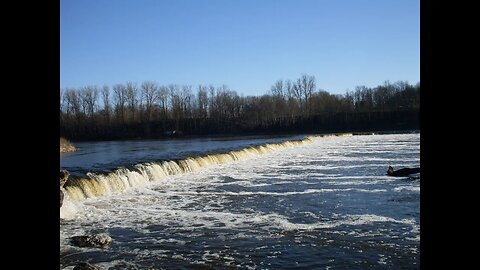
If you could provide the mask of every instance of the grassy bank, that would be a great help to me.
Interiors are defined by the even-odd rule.
[[[71,152],[76,151],[77,149],[71,142],[64,138],[60,137],[60,153]]]

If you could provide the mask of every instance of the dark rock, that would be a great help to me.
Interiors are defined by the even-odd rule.
[[[395,171],[392,166],[389,166],[387,173],[390,176],[408,176],[412,174],[420,173],[420,167],[412,168],[403,168]]]
[[[103,270],[103,269],[97,266],[93,265],[89,263],[83,262],[79,263],[72,269],[75,270]]]
[[[70,174],[69,173],[67,170],[60,170],[60,187],[63,187],[66,182],[67,181]]]
[[[96,234],[98,235],[93,235],[75,236],[71,237],[71,243],[77,246],[82,247],[102,247],[102,248],[108,245],[112,242],[112,238],[109,235],[105,234]]]
[[[62,189],[65,184],[67,181],[70,174],[69,173],[67,170],[60,170],[60,176],[59,174],[60,184],[60,208],[62,207],[63,203],[64,195]]]
[[[64,195],[62,190],[60,188],[60,209],[62,207],[63,203]]]

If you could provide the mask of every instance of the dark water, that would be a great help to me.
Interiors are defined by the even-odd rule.
[[[173,176],[147,186],[116,195],[88,199],[71,203],[73,209],[68,218],[61,221],[61,265],[63,269],[72,269],[76,262],[87,261],[109,269],[419,269],[420,213],[420,182],[385,176],[388,164],[396,168],[420,165],[420,134],[384,135],[322,138],[314,140],[312,144],[283,149],[242,161],[208,167],[198,172]],[[107,155],[106,164],[118,163],[130,149],[127,159],[157,157],[156,151],[166,151],[160,155],[177,154],[174,149],[184,153],[210,150],[214,148],[195,146],[189,150],[188,141],[183,141],[184,148],[167,145],[159,146],[150,142],[120,143],[122,147],[115,146],[119,154],[113,158],[98,149],[113,149],[100,143],[91,149],[84,145],[83,150],[89,157]],[[113,244],[105,249],[72,247],[67,240],[69,236],[105,232],[113,238]],[[255,142],[252,138],[238,141],[216,141],[211,143],[226,149]],[[84,158],[77,164],[67,156],[62,161],[63,166],[95,168]]]
[[[200,156],[212,153],[224,152],[234,149],[244,148],[249,146],[280,142],[287,140],[294,140],[303,139],[304,136],[244,136],[240,137],[227,137],[184,139],[150,140],[135,140],[74,143],[79,150],[74,152],[65,153],[61,155],[60,166],[74,173],[83,174],[87,172],[99,172],[108,171],[118,167],[123,167],[140,163],[161,160],[169,160],[180,159],[192,156]]]

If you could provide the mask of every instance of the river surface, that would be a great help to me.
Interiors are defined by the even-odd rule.
[[[85,143],[78,143],[79,151],[61,155],[61,167],[72,171],[73,178],[85,178],[70,188],[61,211],[60,241],[60,265],[62,269],[72,269],[77,262],[86,261],[107,269],[418,269],[420,260],[420,180],[385,176],[390,164],[395,168],[420,166],[420,133],[406,134],[374,135],[335,137],[318,137],[301,144],[266,147],[268,151],[244,151],[240,160],[207,163],[199,159],[194,164],[203,164],[187,170],[188,161],[181,164],[182,171],[168,175],[158,171],[160,167],[166,169],[164,161],[185,159],[222,153],[262,144],[283,142],[289,140],[302,140],[305,136],[289,137],[245,137],[163,141],[159,140]],[[69,236],[107,232],[114,240],[107,248],[79,248],[70,244]],[[92,181],[111,181],[94,190],[87,183]],[[119,188],[117,181],[124,183]]]

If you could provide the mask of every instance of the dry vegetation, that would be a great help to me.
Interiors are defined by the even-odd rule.
[[[64,138],[60,137],[60,153],[71,152],[76,151],[77,149],[76,147],[71,144],[71,142]]]

